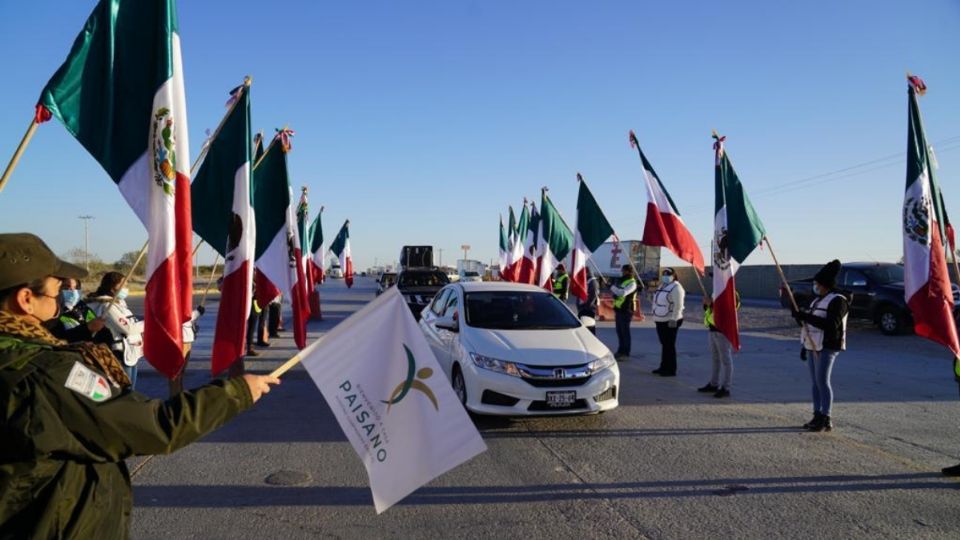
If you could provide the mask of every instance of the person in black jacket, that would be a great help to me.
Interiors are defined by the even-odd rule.
[[[60,293],[61,311],[58,317],[47,322],[43,325],[57,338],[72,343],[88,341],[99,343],[110,344],[113,340],[108,330],[104,331],[105,321],[97,317],[93,310],[83,301],[81,284],[79,280],[71,278],[65,278],[62,283]]]
[[[845,349],[846,325],[848,310],[848,300],[834,288],[842,264],[837,260],[833,260],[820,269],[814,277],[813,285],[814,297],[809,308],[799,311],[791,311],[793,316],[801,327],[802,359],[808,359],[812,383],[814,418],[802,427],[813,431],[830,431],[833,427],[831,416],[833,393],[830,379],[834,362],[841,351]]]

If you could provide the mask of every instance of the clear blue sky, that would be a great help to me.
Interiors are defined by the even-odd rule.
[[[496,258],[498,214],[528,197],[537,199],[544,184],[571,225],[575,216],[576,172],[581,170],[621,238],[640,238],[646,203],[639,162],[626,137],[631,127],[705,252],[712,232],[713,170],[710,130],[727,135],[727,149],[783,262],[820,262],[831,258],[895,260],[901,255],[900,211],[905,176],[906,69],[924,77],[930,89],[921,102],[929,140],[938,144],[939,172],[949,211],[960,217],[960,6],[957,0],[808,2],[469,1],[361,2],[181,0],[179,6],[193,155],[220,118],[228,90],[251,74],[254,124],[269,133],[287,122],[297,133],[290,159],[294,185],[309,185],[313,206],[326,205],[324,231],[330,239],[345,218],[350,218],[353,253],[358,268],[395,259],[402,244],[431,244],[444,250],[443,262],[451,263],[461,244],[471,244],[470,258]],[[61,253],[83,244],[82,214],[93,214],[90,250],[109,262],[143,244],[145,232],[103,171],[57,122],[42,125],[7,188],[0,195],[0,231],[35,231]],[[61,63],[94,4],[94,0],[4,2],[0,12],[4,81],[0,88],[0,157],[5,165],[28,124],[40,90]],[[895,157],[841,174],[791,183],[888,156]],[[769,264],[767,252],[754,252],[747,264]]]

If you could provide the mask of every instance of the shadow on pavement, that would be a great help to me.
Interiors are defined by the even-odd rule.
[[[933,490],[960,491],[960,483],[943,477],[936,473],[911,473],[873,476],[857,475],[835,475],[827,476],[705,479],[641,482],[570,484],[555,484],[532,486],[494,486],[426,487],[417,491],[398,504],[405,505],[443,505],[525,503],[563,500],[620,499],[664,499],[782,494],[857,492],[892,490]],[[138,507],[205,508],[282,506],[364,506],[372,503],[368,487],[301,487],[181,485],[134,485],[134,496]]]

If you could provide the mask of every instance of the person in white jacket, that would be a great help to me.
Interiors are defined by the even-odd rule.
[[[652,309],[658,337],[662,347],[661,360],[660,366],[652,372],[663,377],[675,376],[677,371],[677,358],[676,347],[677,333],[683,322],[685,292],[683,287],[676,279],[676,272],[671,268],[664,268],[661,272],[660,284],[653,295]]]
[[[110,348],[121,363],[131,382],[131,388],[135,387],[137,379],[137,364],[143,356],[142,341],[143,321],[137,319],[127,306],[125,299],[129,293],[124,275],[118,272],[108,272],[103,276],[99,288],[85,301],[99,318],[103,319],[113,338]]]

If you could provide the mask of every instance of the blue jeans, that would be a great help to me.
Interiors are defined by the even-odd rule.
[[[131,390],[135,389],[136,383],[137,382],[138,366],[128,366],[123,363],[123,370],[128,376],[131,382]]]
[[[808,350],[808,361],[812,382],[813,408],[815,412],[830,417],[833,399],[833,392],[830,381],[834,362],[840,351],[824,349],[818,352]]]

